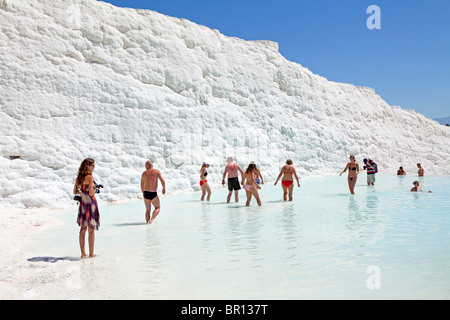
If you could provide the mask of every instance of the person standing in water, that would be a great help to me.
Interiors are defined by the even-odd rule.
[[[367,185],[374,185],[375,181],[375,175],[377,171],[375,162],[373,160],[365,158],[363,161],[365,165],[363,167],[364,170],[367,170]]]
[[[346,166],[344,170],[340,173],[340,177],[347,169],[349,170],[348,177],[348,181],[349,189],[351,194],[355,194],[354,191],[357,179],[357,176],[359,172],[359,167],[358,163],[356,163],[354,155],[350,155],[350,161]]]
[[[258,189],[262,189],[261,188],[256,182],[254,178],[254,174],[259,171],[254,163],[250,163],[243,176],[242,184],[243,184],[246,193],[247,199],[246,206],[250,205],[251,198],[253,194],[257,202],[258,206],[261,206],[261,201],[259,196]]]
[[[73,192],[75,194],[81,194],[81,199],[79,205],[77,220],[78,225],[80,226],[79,241],[81,253],[81,258],[88,257],[85,250],[85,238],[86,230],[88,230],[89,254],[89,258],[95,257],[94,251],[95,235],[95,230],[98,230],[100,223],[100,216],[97,201],[94,195],[99,192],[94,186],[94,179],[92,175],[95,165],[95,161],[91,158],[85,158],[82,162],[79,168]]]
[[[206,169],[210,167],[210,164],[205,162],[202,165],[200,172],[200,184],[202,191],[201,201],[203,201],[207,192],[208,196],[207,194],[207,201],[209,201],[211,196],[211,189],[206,178],[208,174],[206,170]]]
[[[254,172],[253,175],[254,180],[258,185],[262,184],[263,186],[264,182],[264,181],[261,173],[259,169],[256,165],[254,161],[251,161],[250,164],[254,164],[255,165],[255,169],[252,171]]]
[[[160,211],[160,201],[157,192],[158,184],[158,180],[161,181],[162,187],[162,194],[165,194],[165,182],[161,174],[161,172],[153,168],[153,162],[149,160],[145,164],[146,169],[143,173],[141,177],[141,190],[143,193],[144,200],[146,208],[146,222],[151,224],[159,213]],[[151,208],[153,204],[154,208],[153,214],[150,219]]]
[[[293,195],[293,187],[294,187],[293,183],[294,183],[293,177],[294,175],[297,182],[299,188],[301,186],[300,185],[298,177],[295,169],[292,164],[293,164],[292,160],[288,159],[285,164],[282,168],[274,184],[275,186],[282,175],[283,176],[282,180],[283,196],[284,201],[288,200],[287,199],[288,194],[289,192],[289,201],[292,201]]]
[[[402,166],[397,170],[397,175],[406,175],[406,173]]]
[[[227,160],[227,164],[224,171],[223,176],[222,185],[226,184],[225,183],[225,178],[228,174],[228,188],[229,192],[227,198],[227,203],[229,203],[233,192],[234,190],[235,196],[235,202],[239,202],[239,197],[238,193],[240,189],[240,185],[238,177],[238,172],[242,173],[241,174],[242,179],[243,177],[243,171],[240,166],[236,163],[233,162],[233,158],[228,156]]]
[[[424,175],[424,170],[419,162],[418,164],[417,162],[418,171],[418,175],[419,177],[423,177]]]

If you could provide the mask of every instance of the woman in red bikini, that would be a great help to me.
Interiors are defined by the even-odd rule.
[[[200,184],[202,191],[201,201],[203,201],[207,192],[208,196],[207,197],[207,201],[209,201],[211,196],[211,190],[207,180],[206,179],[206,178],[208,174],[206,170],[206,169],[210,167],[210,164],[206,162],[205,161],[202,165],[200,172]]]
[[[282,180],[283,196],[284,202],[285,200],[286,202],[288,193],[289,193],[289,201],[292,201],[293,187],[294,187],[293,183],[294,183],[293,177],[294,175],[297,182],[299,188],[301,186],[300,185],[298,177],[295,169],[292,165],[293,163],[291,159],[286,160],[286,165],[283,166],[274,184],[275,186],[282,175],[283,176]]]

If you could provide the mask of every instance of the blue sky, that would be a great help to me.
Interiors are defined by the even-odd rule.
[[[430,118],[450,117],[450,0],[317,0],[313,1],[293,0],[172,0],[104,0],[119,7],[150,9],[166,15],[186,19],[219,31],[226,36],[238,37],[247,40],[271,40],[278,43],[280,53],[289,60],[296,62],[329,80],[374,88],[377,93],[391,105],[398,105],[405,109],[413,109]],[[365,23],[371,15],[366,12],[369,5],[377,5],[381,12],[381,29],[369,29]]]

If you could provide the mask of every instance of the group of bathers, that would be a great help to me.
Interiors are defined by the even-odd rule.
[[[235,190],[239,190],[241,189],[238,177],[231,177],[233,178],[228,178],[228,190],[231,191]],[[287,188],[292,185],[294,181],[292,180],[281,180],[282,184]],[[251,185],[247,185],[243,187],[248,191],[254,186]],[[206,180],[201,180],[200,182],[200,186],[203,186],[203,184],[208,181]],[[255,181],[257,184],[261,184],[261,180],[257,178]],[[288,173],[292,175],[294,173],[286,171],[284,174],[288,174]],[[207,172],[205,172],[204,174],[205,178],[207,176]]]

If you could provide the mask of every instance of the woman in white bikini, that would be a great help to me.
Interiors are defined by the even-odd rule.
[[[252,196],[254,196],[257,202],[258,206],[261,206],[261,201],[257,190],[262,188],[256,183],[254,179],[254,175],[257,171],[256,165],[254,163],[250,163],[248,167],[245,171],[243,177],[242,184],[244,187],[246,193],[247,199],[246,206],[249,206]]]
[[[350,155],[350,162],[348,163],[347,164],[345,168],[340,174],[341,176],[347,169],[349,170],[348,177],[348,183],[351,194],[355,194],[354,191],[357,179],[357,176],[359,172],[359,167],[358,163],[356,163],[354,155]]]

